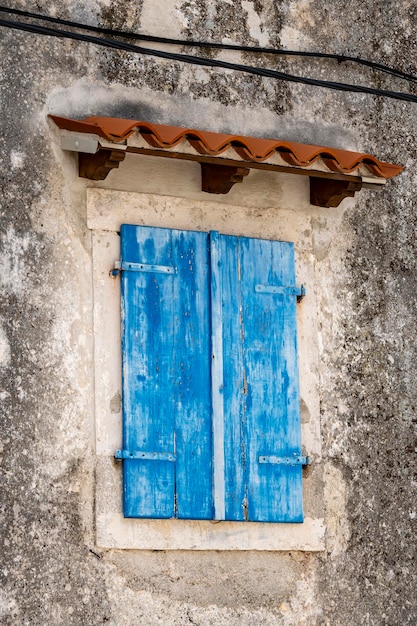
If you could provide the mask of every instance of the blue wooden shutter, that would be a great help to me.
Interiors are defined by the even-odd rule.
[[[203,233],[124,225],[121,229],[123,380],[124,512],[126,517],[186,518],[203,519],[212,517],[211,409],[209,364],[210,360],[209,309],[209,289],[207,235]]]
[[[296,295],[293,244],[238,237],[145,227],[121,226],[123,339],[124,509],[126,517],[170,517],[248,521],[298,522],[303,521],[301,452],[296,327]]]
[[[301,455],[296,327],[296,298],[293,244],[221,235],[213,232],[211,237],[213,281],[216,287],[212,292],[213,304],[213,335],[221,345],[222,375],[217,374],[217,383],[213,385],[213,395],[221,393],[220,416],[214,413],[213,420],[220,422],[218,433],[224,432],[224,458],[221,460],[221,442],[215,442],[215,485],[224,499],[224,505],[216,499],[216,518],[232,520],[298,522],[303,521],[302,500],[302,466],[297,460]],[[216,463],[219,459],[224,465],[223,481]]]

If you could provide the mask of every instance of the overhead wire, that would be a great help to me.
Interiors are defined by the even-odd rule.
[[[397,77],[408,81],[417,83],[417,76],[402,71],[376,62],[349,55],[308,51],[291,50],[257,46],[182,39],[169,38],[113,29],[100,26],[87,25],[82,23],[7,7],[0,6],[0,12],[4,12],[30,18],[97,33],[139,41],[143,41],[163,44],[222,50],[227,50],[279,56],[288,56],[335,60],[340,63],[347,62],[359,64]]]
[[[381,96],[403,101],[417,102],[417,96],[409,93],[386,90],[363,86],[298,76],[276,70],[234,63],[210,58],[143,47],[117,40],[71,32],[66,30],[50,28],[31,23],[0,19],[0,26],[32,33],[59,38],[70,39],[93,44],[100,46],[158,58],[206,67],[216,67],[229,70],[296,83],[347,92],[360,93]],[[72,27],[77,28],[76,23],[71,22]],[[48,21],[59,19],[48,17]],[[3,7],[0,7],[0,11],[4,11]]]

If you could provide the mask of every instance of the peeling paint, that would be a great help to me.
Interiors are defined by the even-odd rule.
[[[335,467],[327,464],[324,471],[324,482],[325,486],[324,493],[325,503],[327,511],[327,549],[333,558],[338,557],[347,550],[350,537],[350,532],[346,512],[347,497],[345,481],[342,472]]]
[[[10,293],[17,296],[22,295],[30,286],[28,280],[29,263],[32,269],[40,258],[42,250],[33,234],[29,233],[19,234],[12,225],[2,235],[1,241],[2,249],[2,253],[0,257],[0,273],[2,277],[3,286]]]
[[[7,367],[10,363],[11,353],[10,349],[10,345],[4,328],[0,326],[0,367]]]
[[[121,396],[120,392],[117,392],[112,398],[110,402],[110,411],[113,413],[120,413],[121,409]]]

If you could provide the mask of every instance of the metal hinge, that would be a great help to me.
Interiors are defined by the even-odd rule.
[[[300,465],[304,466],[312,463],[312,459],[308,456],[298,455],[294,454],[293,456],[278,456],[274,455],[264,456],[259,456],[257,461],[261,464],[271,464],[278,465],[278,464],[295,466],[296,465]]]
[[[111,272],[111,276],[116,277],[121,271],[142,272],[148,272],[166,274],[175,274],[176,268],[172,266],[166,266],[147,264],[139,263],[135,263],[120,261],[115,261],[114,268]]]
[[[306,295],[306,291],[304,285],[299,286],[301,287],[293,286],[276,286],[272,285],[257,284],[255,287],[255,291],[259,293],[266,293],[284,295],[294,295],[297,297],[297,301],[301,301],[304,296]]]
[[[119,460],[125,459],[144,460],[165,461],[176,462],[176,455],[171,453],[157,452],[136,451],[118,450],[115,453],[115,458]]]

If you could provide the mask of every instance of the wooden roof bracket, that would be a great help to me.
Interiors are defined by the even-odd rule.
[[[362,189],[362,180],[358,177],[354,177],[354,180],[339,180],[319,178],[310,175],[310,203],[314,206],[333,208],[339,206],[343,199],[354,196],[356,192]]]
[[[130,147],[123,146],[123,149],[110,147],[102,147],[99,143],[96,153],[79,152],[79,176],[85,178],[97,181],[104,180],[111,170],[118,168],[124,159],[127,152],[161,157],[195,161],[200,162],[202,178],[202,191],[215,194],[227,194],[236,183],[241,183],[245,177],[249,175],[251,169],[260,169],[309,176],[310,180],[310,202],[313,206],[326,207],[337,207],[345,197],[353,197],[357,191],[365,187],[379,188],[386,179],[372,179],[372,183],[363,184],[362,177],[331,172],[325,172],[296,167],[227,159],[215,156],[196,155],[153,149]]]
[[[248,175],[250,171],[248,167],[224,165],[217,163],[201,163],[202,185],[202,191],[209,193],[220,194],[227,194],[234,184],[242,182],[244,177]]]
[[[126,153],[125,151],[99,148],[94,154],[79,152],[79,177],[97,181],[104,180],[111,170],[119,167],[120,162],[124,160]]]

